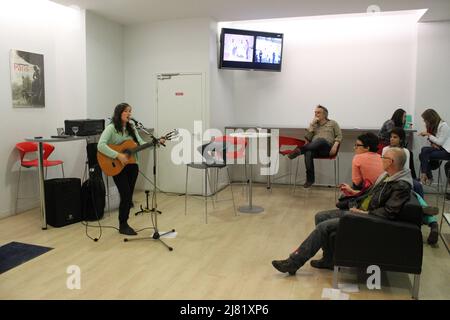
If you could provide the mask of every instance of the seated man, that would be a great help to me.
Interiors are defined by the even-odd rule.
[[[315,217],[316,228],[300,246],[285,260],[276,260],[272,261],[272,265],[279,271],[284,273],[287,272],[292,275],[322,248],[323,252],[323,256],[321,260],[314,260],[310,262],[313,267],[333,269],[333,253],[328,241],[330,234],[338,229],[340,217],[349,212],[363,214],[369,214],[392,220],[396,220],[404,204],[410,199],[412,184],[412,180],[409,169],[403,169],[406,159],[404,151],[398,148],[390,148],[383,157],[383,167],[385,172],[379,176],[374,186],[369,189],[365,197],[359,201],[359,205],[348,210],[331,210],[318,213]]]
[[[430,227],[430,231],[429,236],[427,240],[428,244],[433,245],[437,243],[439,234],[438,225],[436,216],[439,212],[439,208],[429,206],[424,199],[424,192],[421,183],[413,178],[413,191],[416,192],[420,202],[423,207],[424,214],[423,219],[423,223]],[[410,156],[410,152],[405,146],[406,135],[404,129],[395,127],[391,130],[390,137],[390,145],[383,148],[382,155],[386,153],[387,150],[394,147],[402,149],[405,153],[406,159],[407,159],[405,164],[404,169],[410,169],[412,173],[413,168],[411,165]]]
[[[307,179],[304,185],[305,189],[314,184],[315,180],[314,165],[314,157],[322,157],[333,156],[337,153],[337,149],[342,139],[342,135],[341,130],[336,121],[328,119],[328,109],[318,104],[315,110],[315,116],[310,125],[305,136],[306,140],[309,142],[300,148],[298,148],[288,156],[291,160],[304,153],[305,159],[306,173]]]

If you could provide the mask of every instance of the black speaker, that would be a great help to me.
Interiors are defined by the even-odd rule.
[[[53,179],[45,180],[44,184],[45,192],[45,197],[46,219],[48,224],[54,227],[60,227],[81,221],[81,180],[78,178],[59,178],[57,179]]]

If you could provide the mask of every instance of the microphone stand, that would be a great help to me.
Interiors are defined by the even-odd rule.
[[[159,140],[150,133],[145,130],[142,125],[137,128],[150,135],[154,145],[153,150],[153,181],[152,208],[147,212],[150,212],[150,216],[152,221],[154,232],[151,237],[131,238],[125,238],[124,241],[125,242],[137,240],[142,240],[146,239],[157,240],[163,244],[169,251],[173,251],[173,248],[169,246],[162,240],[161,241],[161,236],[171,233],[175,232],[175,229],[165,232],[160,235],[157,222],[157,216],[162,213],[157,208],[157,199],[156,194],[157,190],[156,185],[157,160],[157,156],[156,149],[159,144]],[[147,209],[148,207],[148,194],[146,191],[147,201]],[[142,205],[141,210],[142,212]]]

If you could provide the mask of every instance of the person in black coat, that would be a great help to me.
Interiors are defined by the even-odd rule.
[[[283,273],[287,272],[292,275],[322,248],[324,257],[320,260],[314,260],[310,262],[313,267],[333,269],[333,250],[329,243],[329,235],[337,231],[339,224],[339,219],[348,212],[374,215],[391,220],[399,220],[398,216],[406,202],[410,199],[412,187],[412,181],[410,170],[403,168],[406,160],[406,156],[403,150],[399,148],[390,148],[382,158],[383,162],[384,173],[380,175],[373,187],[368,190],[364,197],[360,197],[357,201],[350,206],[349,210],[344,210],[338,209],[316,213],[315,219],[316,227],[302,244],[285,260],[275,260],[271,262],[274,268]]]

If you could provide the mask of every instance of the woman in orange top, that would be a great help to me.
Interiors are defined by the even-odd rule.
[[[364,181],[367,180],[373,185],[377,179],[383,172],[383,168],[381,156],[377,153],[378,141],[378,137],[374,134],[369,132],[358,136],[354,148],[355,155],[352,161],[352,176],[353,188],[346,184],[341,184],[341,191],[348,194],[356,194],[363,186]]]

